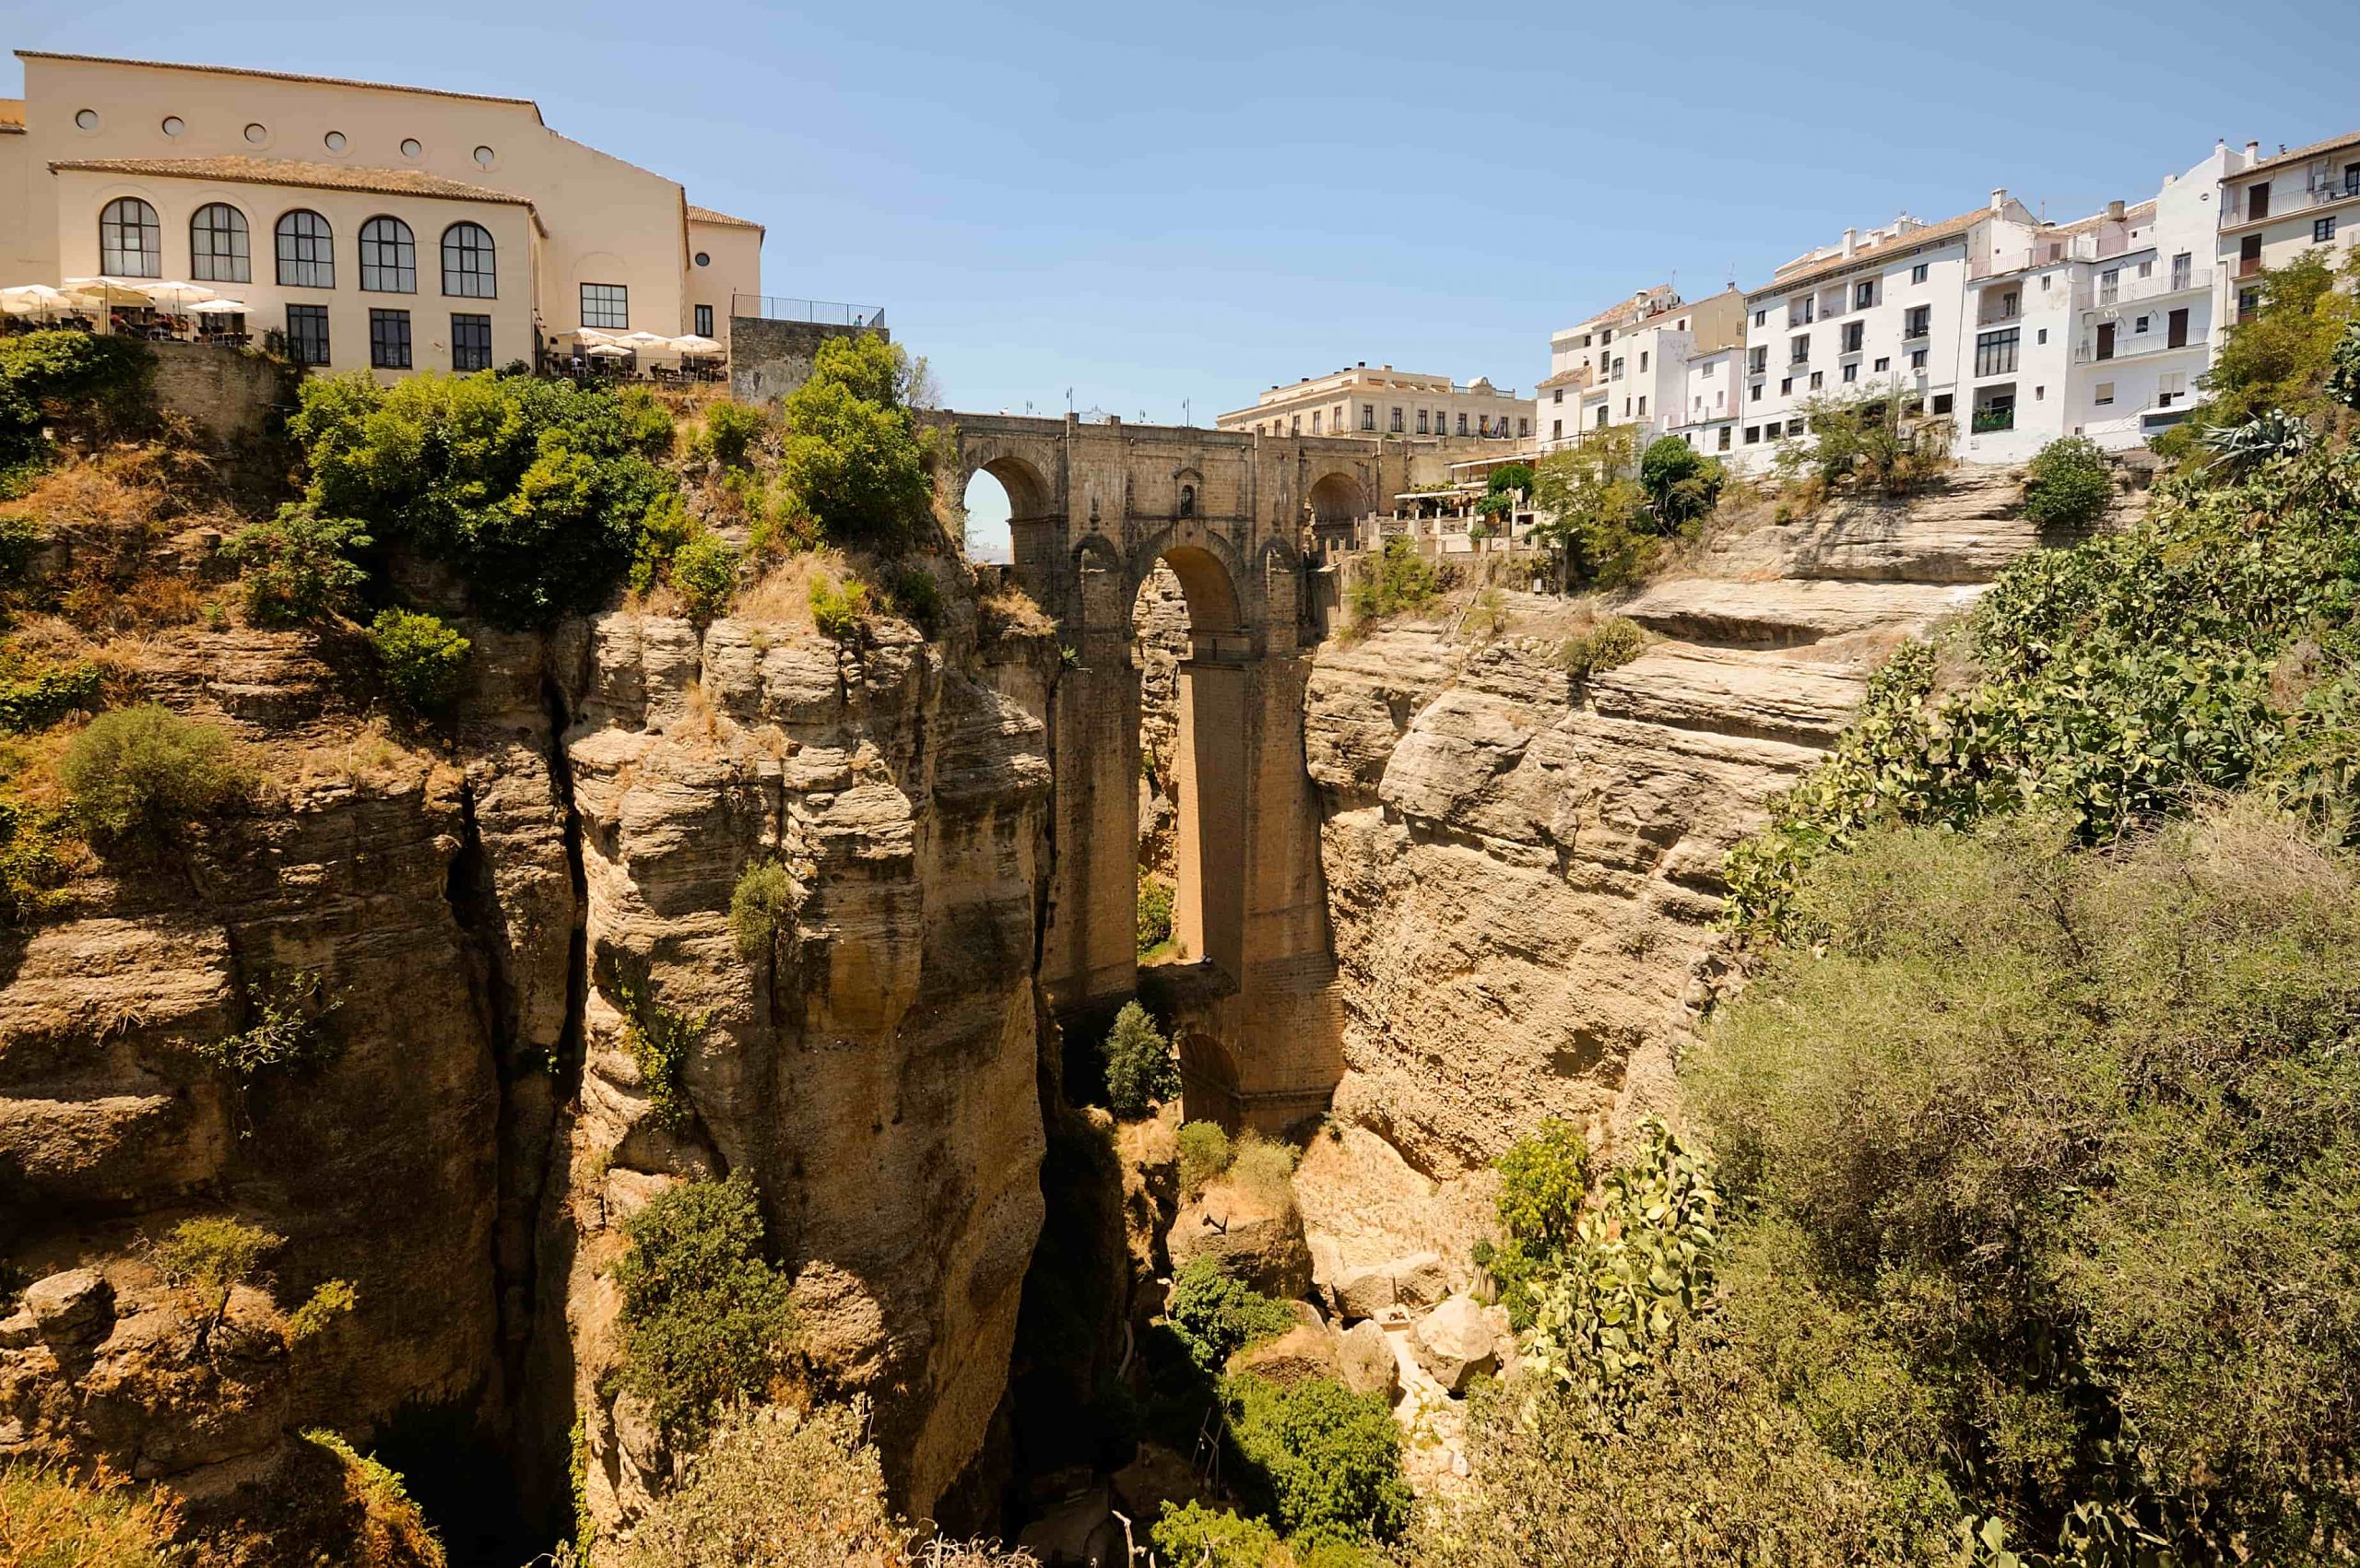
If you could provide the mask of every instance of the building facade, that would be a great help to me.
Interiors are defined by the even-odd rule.
[[[761,294],[761,226],[690,205],[681,185],[549,130],[533,101],[232,68],[181,65],[22,51],[26,98],[0,109],[0,282],[58,284],[70,277],[185,280],[247,304],[246,330],[285,332],[291,353],[329,371],[473,370],[564,348],[581,328],[727,339],[733,296]]]
[[[2360,131],[2265,157],[2259,144],[2248,142],[2241,152],[2224,152],[2215,243],[2219,282],[2214,305],[2224,322],[2244,320],[2260,307],[2260,273],[2283,266],[2305,253],[2319,253],[2332,265],[2340,265],[2360,234]]]
[[[1445,376],[1397,371],[1388,365],[1372,368],[1363,362],[1328,375],[1268,388],[1251,407],[1217,415],[1216,429],[1274,435],[1481,438],[1528,442],[1532,436],[1533,403],[1480,376],[1462,385]]]

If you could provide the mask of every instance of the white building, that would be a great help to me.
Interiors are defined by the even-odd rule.
[[[1536,385],[1536,412],[1542,452],[1575,442],[1596,419],[1584,413],[1585,393],[1600,388],[1592,407],[1603,400],[1616,337],[1636,323],[1682,302],[1669,283],[1640,289],[1579,323],[1552,335],[1550,372]]]
[[[1216,429],[1275,435],[1305,435],[1465,437],[1530,441],[1533,431],[1533,403],[1479,376],[1465,384],[1454,383],[1448,376],[1399,371],[1387,364],[1372,369],[1364,361],[1327,375],[1268,388],[1251,407],[1216,415]]]
[[[1682,438],[1699,453],[1727,458],[1734,454],[1742,394],[1740,388],[1745,349],[1741,344],[1732,343],[1721,348],[1691,353],[1683,362],[1680,387],[1666,425],[1667,432]]]
[[[2025,253],[2041,225],[2022,204],[1999,188],[1984,207],[1931,225],[1906,215],[1866,234],[1847,230],[1840,242],[1807,253],[1776,269],[1769,285],[1746,294],[1744,391],[1734,450],[1740,467],[1764,467],[1780,438],[1802,433],[1802,407],[1811,397],[1885,390],[1918,395],[1929,415],[1957,418],[1963,360],[1983,332],[2007,330],[2008,324],[1967,321],[1968,285]]]

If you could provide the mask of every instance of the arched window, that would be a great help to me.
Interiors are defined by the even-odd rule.
[[[191,219],[192,277],[196,280],[243,283],[251,282],[250,241],[248,225],[242,213],[232,205],[215,203],[199,207]]]
[[[100,269],[104,275],[131,277],[160,277],[160,225],[155,209],[146,201],[134,197],[119,197],[105,205],[100,221]]]
[[[447,296],[490,299],[497,297],[494,240],[487,230],[472,222],[460,222],[448,227],[442,237],[442,293]]]
[[[412,230],[397,218],[379,217],[368,220],[360,230],[360,287],[364,291],[415,293],[417,289],[415,244]]]
[[[304,208],[285,213],[276,224],[277,280],[280,286],[330,289],[335,288],[332,230],[323,216]]]

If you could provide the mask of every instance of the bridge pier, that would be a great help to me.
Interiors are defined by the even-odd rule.
[[[1192,647],[1180,667],[1177,937],[1188,961],[1148,974],[1180,1037],[1187,1114],[1275,1132],[1325,1108],[1342,1073],[1341,1020],[1320,863],[1317,808],[1304,757],[1305,544],[1315,506],[1367,502],[1404,487],[1408,457],[1379,442],[1258,437],[1242,432],[948,414],[958,458],[943,474],[961,492],[975,471],[991,471],[1009,492],[1017,577],[1057,624],[1066,658],[1045,713],[1056,784],[1053,885],[1041,956],[1042,976],[1058,1015],[1086,1039],[1143,983],[1136,962],[1139,690],[1132,656],[1132,608],[1139,585],[1161,560],[1177,575],[1188,604]]]

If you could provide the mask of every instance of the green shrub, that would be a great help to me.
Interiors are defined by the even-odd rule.
[[[729,920],[737,949],[742,958],[752,961],[770,953],[782,931],[789,931],[802,893],[786,867],[773,859],[749,863],[733,888]]]
[[[422,1511],[408,1493],[403,1477],[372,1456],[362,1456],[340,1434],[314,1427],[298,1434],[338,1468],[348,1539],[338,1543],[346,1568],[445,1568],[447,1560],[439,1539]]]
[[[1178,1169],[1183,1192],[1191,1198],[1211,1181],[1229,1171],[1234,1157],[1233,1146],[1226,1131],[1216,1122],[1196,1121],[1183,1124],[1176,1136]]]
[[[2087,438],[2067,437],[2047,442],[2033,458],[2027,467],[2024,513],[2027,519],[2042,528],[2081,528],[2094,524],[2104,516],[2112,499],[2113,485],[2109,464],[2103,450]]]
[[[357,1306],[357,1291],[348,1279],[332,1279],[321,1283],[302,1304],[288,1316],[285,1333],[289,1343],[301,1343],[326,1330],[336,1318],[350,1314]]]
[[[54,329],[0,337],[0,470],[41,459],[42,425],[52,417],[61,417],[105,434],[143,416],[154,362],[153,354],[135,339]]]
[[[2360,908],[2352,868],[2250,807],[2168,825],[2110,853],[2075,853],[2071,821],[2040,814],[1990,819],[1972,831],[1883,829],[1810,865],[1794,895],[1796,917],[1822,944],[1776,949],[1682,1068],[1683,1098],[1706,1124],[1760,1259],[1726,1289],[1729,1305],[1765,1297],[1752,1358],[1839,1455],[1901,1435],[1959,1498],[1955,1517],[2002,1519],[2007,1537],[2075,1562],[2129,1561],[2106,1543],[2143,1538],[2154,1562],[2323,1562],[2315,1548],[2360,1529],[2360,1504],[2342,1480],[2354,1459],[2349,1391],[2360,1385],[2360,1220],[2347,1197],[2360,1168],[2360,1073],[2348,1046],[2360,1008]]]
[[[635,593],[647,594],[663,579],[677,551],[696,535],[701,525],[689,514],[684,500],[676,492],[661,496],[643,514],[635,543],[633,560],[627,577],[628,586]]]
[[[1250,1344],[1283,1334],[1295,1325],[1292,1310],[1286,1303],[1265,1296],[1224,1272],[1214,1259],[1198,1256],[1174,1274],[1164,1308],[1165,1326],[1200,1373],[1218,1373],[1233,1354]]]
[[[1699,454],[1685,439],[1666,435],[1648,445],[1640,461],[1638,479],[1660,534],[1679,534],[1700,522],[1714,510],[1728,475],[1721,463]]]
[[[242,567],[242,590],[247,614],[257,625],[284,627],[315,622],[343,612],[369,575],[350,556],[370,547],[373,542],[358,521],[321,516],[309,503],[288,503],[271,520],[249,525],[228,541],[223,553]]]
[[[659,460],[670,454],[675,445],[676,430],[670,410],[650,387],[629,384],[620,389],[619,399],[625,445],[648,459]]]
[[[750,1182],[740,1173],[722,1182],[692,1181],[669,1187],[622,1223],[631,1246],[616,1264],[625,1341],[620,1386],[643,1402],[668,1439],[683,1451],[701,1443],[717,1407],[732,1399],[758,1397],[785,1366],[793,1326],[788,1280],[763,1255],[764,1229],[758,1197]]]
[[[888,581],[887,595],[894,610],[918,627],[930,640],[939,634],[943,604],[940,587],[931,572],[917,566],[905,566],[894,569]]]
[[[649,1098],[650,1115],[661,1126],[674,1128],[686,1124],[695,1112],[685,1080],[688,1059],[701,1041],[709,1021],[708,1012],[682,1015],[668,1009],[653,995],[644,974],[631,975],[618,965],[610,984],[624,1022],[622,1045],[637,1067]]]
[[[258,1281],[263,1259],[284,1244],[285,1237],[225,1215],[185,1220],[151,1250],[151,1260],[169,1287],[185,1293],[200,1323],[196,1342],[201,1351],[227,1308],[234,1287]]]
[[[824,574],[815,573],[810,581],[808,595],[816,627],[823,634],[840,642],[856,641],[863,630],[869,607],[867,585],[849,576],[841,584]]]
[[[1375,560],[1367,563],[1347,594],[1356,621],[1370,622],[1396,614],[1422,611],[1431,606],[1440,590],[1435,571],[1409,538],[1398,536],[1387,540]]]
[[[1239,1516],[1235,1512],[1193,1502],[1166,1503],[1149,1537],[1161,1561],[1186,1568],[1293,1568],[1292,1554],[1287,1552],[1277,1532],[1265,1520]]]
[[[667,575],[674,589],[680,595],[690,618],[700,622],[708,621],[725,612],[738,587],[738,553],[716,534],[707,530],[694,533],[671,554]]]
[[[178,1506],[168,1491],[135,1489],[126,1477],[101,1468],[92,1476],[31,1459],[12,1459],[0,1466],[0,1562],[27,1568],[173,1568],[184,1560],[177,1541],[181,1522]]]
[[[427,713],[444,706],[457,694],[464,681],[472,643],[453,626],[431,614],[390,608],[379,612],[371,623],[370,639],[382,665],[387,683],[407,707]]]
[[[1294,1206],[1292,1179],[1300,1153],[1291,1144],[1267,1138],[1249,1128],[1239,1136],[1225,1174],[1229,1183],[1253,1196],[1274,1212],[1289,1210]]]
[[[798,513],[813,520],[829,542],[891,550],[907,544],[932,520],[932,454],[906,403],[914,369],[904,351],[874,333],[825,341],[815,357],[811,376],[784,400],[785,433],[779,474]]]
[[[242,1091],[267,1072],[313,1065],[332,1059],[339,1046],[321,1027],[338,1004],[327,997],[321,976],[301,970],[255,987],[249,1027],[196,1047],[197,1054],[230,1077]]]
[[[419,374],[383,389],[360,374],[305,379],[289,426],[310,465],[307,501],[320,515],[360,520],[379,541],[408,543],[451,569],[486,617],[503,626],[526,627],[598,607],[633,565],[646,517],[677,491],[674,480],[649,460],[662,411],[604,388],[582,389],[563,380]],[[669,442],[668,416],[661,421],[662,444]]]
[[[1492,471],[1486,484],[1487,496],[1504,497],[1516,492],[1531,493],[1535,484],[1535,472],[1528,464],[1510,463]]]
[[[0,733],[30,733],[47,728],[76,711],[95,711],[100,703],[100,676],[97,667],[85,660],[67,666],[45,668],[33,675],[0,678]]]
[[[1972,656],[1965,678],[1937,690],[1938,651],[1925,643],[1905,644],[1871,679],[1865,705],[1831,756],[1772,808],[1769,830],[1733,849],[1726,863],[1730,923],[1763,937],[1790,936],[1784,909],[1803,864],[1883,821],[1965,826],[1987,816],[2031,808],[2067,812],[2083,843],[2102,842],[2184,806],[2200,793],[2243,787],[2307,727],[2286,721],[2304,703],[2277,686],[2281,656],[2301,641],[2316,640],[2341,660],[2360,585],[2360,460],[2326,449],[2230,483],[2166,478],[2140,527],[2018,560],[1977,603],[1953,645]]]
[[[1611,616],[1597,621],[1584,631],[1569,636],[1558,646],[1557,662],[1578,680],[1628,663],[1644,652],[1649,638],[1637,622],[1622,616]]]
[[[1946,418],[1918,418],[1916,395],[1865,392],[1852,395],[1830,395],[1808,398],[1802,406],[1807,437],[1782,441],[1774,459],[1776,471],[1793,490],[1799,479],[1808,479],[1807,494],[1819,498],[1839,481],[1851,477],[1887,495],[1903,495],[1949,462],[1955,424]]]
[[[72,839],[67,813],[0,798],[0,923],[15,924],[55,905],[62,898],[61,887],[67,878],[66,854]]]
[[[243,797],[252,780],[229,735],[209,725],[187,719],[153,703],[101,713],[71,744],[60,763],[60,772],[81,824],[94,835],[117,839],[162,829]]]
[[[702,448],[726,469],[749,469],[751,450],[763,434],[768,422],[760,408],[724,398],[708,406],[704,411],[704,437]]]
[[[1313,1378],[1282,1386],[1244,1373],[1222,1380],[1231,1442],[1243,1465],[1241,1482],[1268,1497],[1273,1517],[1290,1537],[1351,1541],[1392,1539],[1408,1522],[1410,1496],[1401,1470],[1401,1432],[1381,1396],[1352,1394],[1338,1383]]]
[[[0,513],[0,591],[16,586],[22,581],[30,565],[41,550],[47,537],[46,529],[31,516],[19,513]],[[5,486],[0,486],[0,499],[6,499],[8,494]]]
[[[1146,1010],[1134,1000],[1120,1008],[1101,1047],[1110,1106],[1119,1117],[1135,1118],[1150,1114],[1157,1103],[1176,1094],[1180,1088],[1179,1067],[1169,1043]]]
[[[1552,1255],[1563,1254],[1575,1240],[1575,1225],[1587,1197],[1591,1152],[1582,1130],[1560,1119],[1544,1119],[1536,1134],[1516,1141],[1494,1163],[1502,1180],[1495,1208],[1504,1234]]]
[[[1143,875],[1139,879],[1137,901],[1137,952],[1141,959],[1174,938],[1174,891],[1169,884],[1155,877]]]
[[[1545,457],[1535,471],[1533,498],[1537,514],[1532,538],[1561,551],[1569,581],[1613,590],[1642,581],[1660,559],[1662,525],[1647,508],[1646,494],[1638,482],[1634,438],[1629,427],[1611,427],[1593,433],[1574,449]]]

